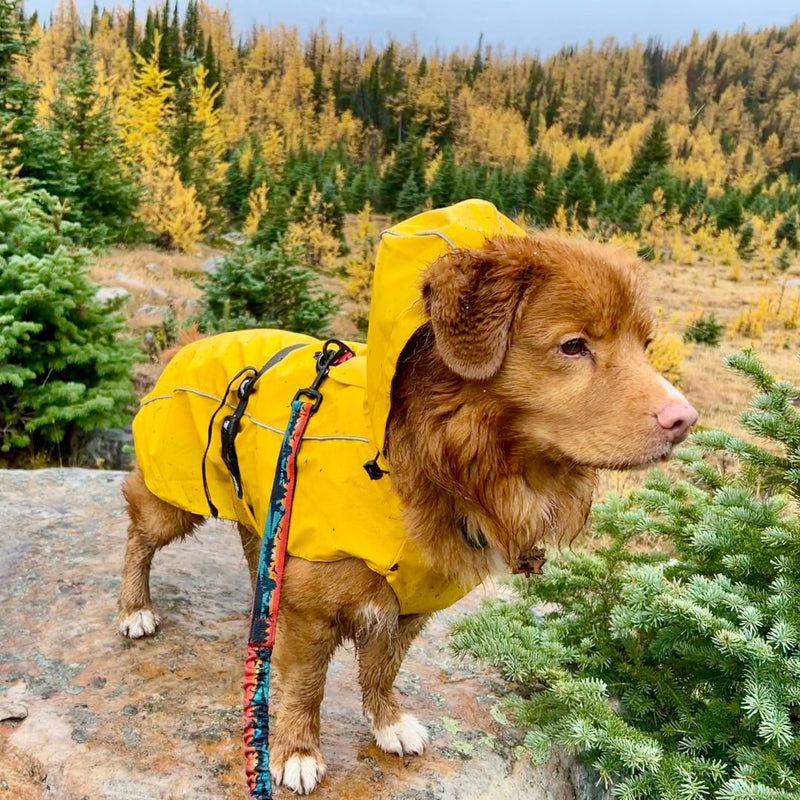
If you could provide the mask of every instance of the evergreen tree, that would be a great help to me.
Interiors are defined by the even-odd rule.
[[[209,36],[202,59],[203,63],[207,72],[207,86],[221,86],[221,75],[219,63],[216,59],[211,38]],[[222,91],[221,88],[217,95],[217,99],[215,104],[218,108],[222,98]]]
[[[132,0],[130,8],[126,20],[125,35],[125,39],[128,49],[132,51],[136,46],[136,25],[135,4],[135,0]]]
[[[20,78],[15,68],[17,60],[29,58],[31,46],[28,28],[23,16],[21,0],[0,0],[0,157],[7,159],[11,153],[11,163],[15,165],[21,162],[19,149],[24,146],[26,137],[34,126],[35,104],[38,94],[35,88]]]
[[[543,197],[547,188],[551,184],[552,172],[552,163],[549,157],[540,151],[536,151],[528,161],[522,176],[523,194],[523,209],[537,219],[543,219]]]
[[[253,135],[242,139],[232,154],[224,177],[222,191],[222,201],[228,213],[237,223],[244,219],[248,197],[258,186],[265,184],[271,188],[277,182],[275,176],[271,175],[263,158],[257,136]]]
[[[574,151],[561,175],[561,180],[565,188],[564,204],[574,214],[581,225],[586,225],[593,201],[592,190],[584,172],[581,158]]]
[[[442,151],[442,158],[429,188],[429,193],[434,207],[444,207],[451,203],[454,195],[456,180],[456,172],[455,151],[452,146],[445,146]]]
[[[666,122],[661,118],[657,118],[648,134],[634,156],[631,166],[623,178],[622,183],[627,187],[635,186],[642,183],[649,173],[657,169],[667,167],[671,158],[671,147],[668,140]]]
[[[37,184],[63,197],[68,196],[74,185],[74,176],[70,173],[62,156],[60,143],[49,128],[40,124],[36,116],[36,104],[40,95],[39,88],[19,77],[16,67],[18,61],[29,59],[32,45],[20,0],[0,0],[0,167],[15,169],[20,176],[36,180]]]
[[[372,204],[378,194],[380,186],[380,179],[374,165],[368,162],[359,167],[352,178],[346,182],[344,193],[347,211],[355,214],[368,203]]]
[[[583,159],[583,171],[587,181],[592,198],[598,208],[601,206],[605,198],[606,188],[605,178],[600,168],[593,150],[590,148],[586,153]]]
[[[332,295],[319,287],[316,273],[303,264],[299,250],[286,248],[281,239],[266,248],[257,245],[240,248],[226,259],[217,272],[206,279],[198,322],[202,331],[220,332],[258,327],[280,328],[311,335],[323,335],[329,331],[329,319],[335,308]]]
[[[413,173],[410,172],[400,192],[397,197],[395,208],[395,213],[398,218],[405,218],[413,215],[422,209],[425,199],[425,190],[419,186]]]
[[[524,745],[535,758],[544,758],[553,743],[588,755],[602,780],[613,785],[614,797],[647,800],[756,800],[795,800],[800,794],[800,721],[798,717],[800,648],[800,525],[795,510],[800,494],[800,415],[792,403],[800,389],[769,374],[751,352],[731,357],[727,362],[754,381],[759,393],[740,421],[750,434],[768,440],[764,447],[720,430],[701,431],[679,454],[689,480],[674,481],[655,471],[643,487],[624,499],[613,494],[595,510],[595,530],[602,538],[597,547],[552,558],[540,577],[513,579],[520,598],[511,602],[493,601],[476,615],[456,624],[455,648],[494,662],[519,689],[508,705],[515,723],[528,729]],[[642,534],[665,538],[665,551],[644,551],[631,543]]]
[[[793,250],[800,248],[800,242],[798,239],[798,225],[796,211],[794,210],[787,214],[776,229],[775,238],[776,246],[786,245]]]
[[[130,225],[138,200],[139,187],[124,171],[119,155],[121,143],[112,120],[109,101],[98,97],[96,89],[97,79],[92,46],[85,38],[78,47],[75,62],[59,85],[59,94],[52,104],[51,124],[61,143],[68,170],[73,177],[73,185],[66,194],[85,231],[86,240],[95,244],[107,237],[116,238],[123,234]]]
[[[203,53],[199,52],[198,46],[202,43],[200,39],[199,16],[197,4],[194,0],[188,0],[183,25],[183,41],[184,51],[187,57],[192,58],[202,58]]]
[[[96,33],[99,22],[99,9],[95,1],[92,6],[90,17],[89,36],[90,39],[93,39]]]
[[[148,7],[142,40],[138,50],[139,54],[145,61],[149,61],[153,56],[155,49],[155,36],[159,29],[157,15]]]
[[[345,213],[346,211],[345,202],[338,183],[332,175],[328,175],[323,178],[321,189],[321,195],[325,219],[330,223],[334,235],[342,241],[344,241],[344,235]]]
[[[0,172],[0,387],[0,420],[0,452],[16,457],[22,453],[51,455],[58,446],[61,457],[68,456],[67,447],[72,431],[123,424],[133,401],[131,370],[137,351],[132,341],[118,338],[124,324],[121,317],[95,299],[96,287],[89,283],[86,268],[88,252],[73,249],[69,237],[75,227],[63,221],[63,207],[43,190],[33,190],[19,179],[9,179]]]
[[[266,182],[270,188],[269,201],[270,206],[269,213],[263,217],[256,232],[251,239],[251,244],[255,247],[260,247],[268,250],[272,245],[282,241],[290,224],[294,198],[283,182],[268,175]]]
[[[723,196],[717,206],[716,213],[716,222],[719,230],[729,229],[734,231],[738,231],[744,220],[742,201],[738,193],[732,190],[728,186],[728,190]]]
[[[424,167],[424,153],[420,143],[417,139],[409,138],[395,149],[393,160],[384,173],[381,183],[381,206],[384,211],[391,213],[397,210],[399,195],[411,178],[418,189],[425,186]]]

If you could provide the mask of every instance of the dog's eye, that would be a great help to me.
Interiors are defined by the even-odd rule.
[[[582,338],[575,338],[563,343],[561,346],[561,350],[565,355],[572,356],[589,355],[590,352],[587,346],[586,340]]]

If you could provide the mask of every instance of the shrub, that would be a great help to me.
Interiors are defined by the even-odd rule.
[[[317,274],[302,263],[300,249],[287,249],[281,240],[267,248],[243,246],[226,258],[217,272],[206,279],[203,285],[205,290],[197,320],[202,331],[214,333],[257,327],[274,327],[312,335],[325,335],[329,329],[329,318],[335,310],[334,295],[320,288]]]
[[[684,341],[717,346],[720,342],[724,331],[724,327],[716,318],[713,314],[701,316],[692,322],[690,326],[684,331],[683,336]]]
[[[88,281],[86,266],[88,253],[73,247],[68,236],[72,227],[60,221],[61,208],[56,199],[42,191],[31,191],[24,182],[0,176],[0,388],[0,452],[20,455],[20,449],[48,454],[75,430],[122,425],[132,402],[131,369],[138,352],[131,340],[119,339],[123,318],[95,299],[96,287]]]
[[[793,800],[800,795],[800,569],[800,524],[789,505],[800,497],[800,416],[792,403],[799,389],[774,379],[750,353],[729,358],[729,364],[748,376],[760,391],[741,421],[750,432],[768,440],[768,447],[757,446],[718,429],[694,434],[694,447],[681,452],[688,479],[674,482],[659,472],[652,473],[644,487],[625,498],[613,495],[595,511],[595,529],[603,544],[591,552],[570,553],[551,560],[540,578],[514,578],[518,599],[512,602],[493,601],[455,626],[454,647],[492,662],[519,688],[509,703],[514,721],[528,730],[524,745],[533,757],[544,758],[553,743],[590,756],[602,779],[613,784],[615,798],[657,800]],[[630,544],[643,533],[663,537],[671,553],[643,552]]]
[[[679,335],[667,332],[658,334],[648,347],[647,354],[652,365],[666,378],[674,383],[678,383],[683,375],[683,361],[691,349],[690,345],[685,344]]]

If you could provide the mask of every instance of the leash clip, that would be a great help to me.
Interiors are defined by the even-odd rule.
[[[304,397],[312,401],[312,413],[317,410],[323,399],[319,387],[328,375],[330,367],[335,366],[351,358],[355,355],[354,351],[338,339],[329,339],[324,344],[322,350],[317,356],[317,373],[313,382],[309,387],[298,390],[295,395],[293,401],[297,401]]]

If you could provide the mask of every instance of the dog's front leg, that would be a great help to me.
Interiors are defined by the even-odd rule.
[[[278,672],[278,708],[275,727],[270,740],[270,770],[274,784],[285,786],[300,794],[311,793],[325,775],[326,767],[320,747],[320,707],[323,697],[327,668],[331,657],[340,641],[340,632],[332,619],[314,615],[306,610],[293,607],[289,603],[282,605],[272,662]]]
[[[407,615],[397,618],[397,625],[379,622],[363,627],[357,638],[359,669],[359,681],[362,689],[364,713],[377,744],[382,750],[400,755],[421,753],[428,741],[428,733],[422,724],[411,714],[402,713],[393,689],[395,679],[409,646],[427,622],[429,615]]]

